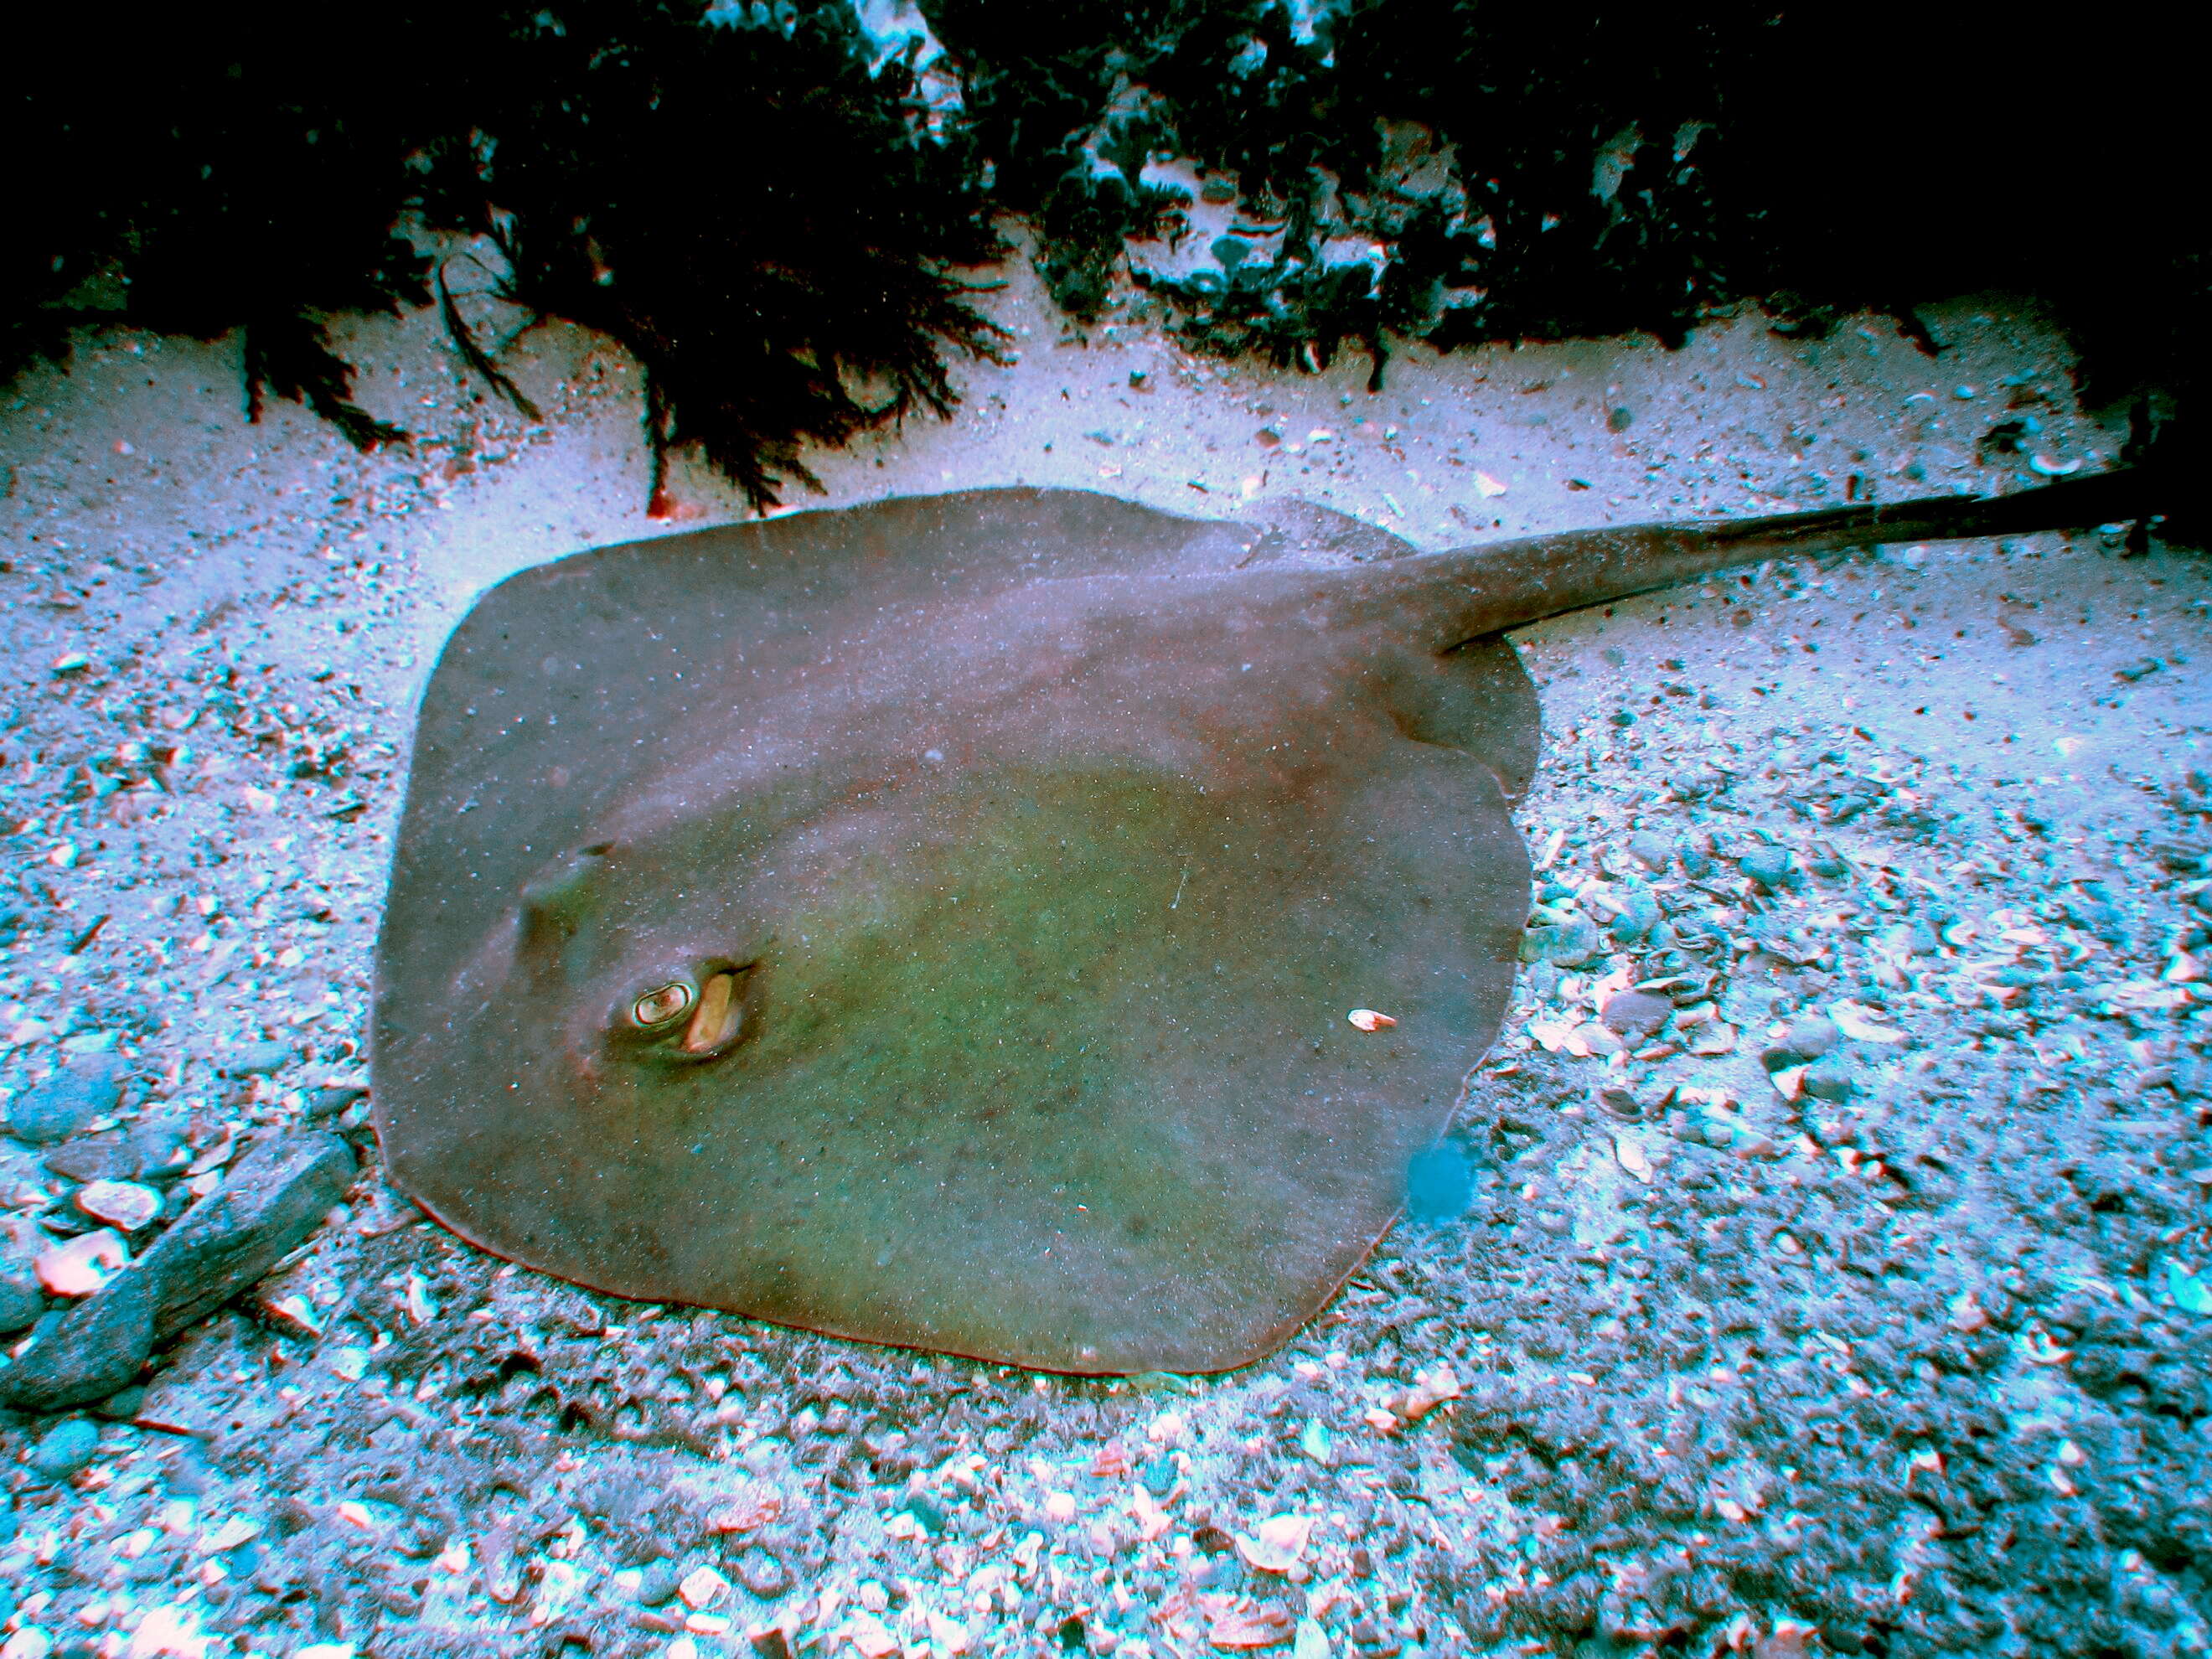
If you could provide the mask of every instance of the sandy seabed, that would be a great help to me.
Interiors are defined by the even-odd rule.
[[[126,1063],[117,1127],[168,1133],[205,1176],[258,1132],[312,1119],[348,1130],[366,1160],[346,1206],[249,1297],[188,1333],[61,1458],[60,1418],[0,1415],[0,1654],[339,1656],[1109,1653],[1152,1659],[1282,1647],[1301,1659],[1529,1653],[2139,1654],[2203,1651],[2212,1605],[2212,1229],[2208,702],[2195,665],[2212,588],[2200,556],[2087,532],[1788,562],[1544,623],[1516,636],[1544,701],[1546,759],[1521,821],[1540,863],[1535,959],[1452,1134],[1474,1188],[1464,1214],[1405,1225],[1285,1351],[1225,1377],[1081,1382],[816,1338],[720,1314],[615,1302],[498,1263],[430,1224],[381,1182],[363,1120],[369,958],[421,680],[471,597],[518,568],[649,533],[635,368],[606,343],[555,327],[525,333],[507,359],[544,422],[486,398],[426,315],[350,329],[363,404],[416,439],[365,458],[290,404],[243,422],[235,347],[118,335],[1,402],[0,1090],[12,1098],[87,1052]],[[1188,357],[1138,303],[1078,338],[1016,268],[990,303],[1018,361],[965,367],[961,411],[812,458],[830,504],[1016,482],[1095,489],[1200,516],[1297,495],[1437,550],[1512,533],[2007,486],[2045,469],[2110,465],[2124,434],[2075,407],[2063,339],[2025,302],[1984,296],[1929,311],[1939,358],[1869,316],[1818,342],[1780,338],[1753,313],[1711,323],[1674,353],[1641,338],[1398,357],[1376,395],[1359,360],[1312,376]],[[76,1211],[46,1150],[0,1139],[7,1269],[18,1276]],[[1626,983],[1668,980],[1674,1021],[1630,1052],[1595,1014]],[[741,517],[733,491],[678,467],[679,529]],[[1761,1055],[1817,1015],[1842,1033],[1828,1054],[1770,1073]],[[2017,453],[1981,441],[2005,422],[2030,422]]]

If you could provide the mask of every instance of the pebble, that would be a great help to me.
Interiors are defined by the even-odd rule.
[[[1763,891],[1771,893],[1787,885],[1791,866],[1790,855],[1786,848],[1770,845],[1761,845],[1747,849],[1739,860],[1739,868]]]
[[[662,1607],[677,1595],[680,1576],[673,1564],[665,1559],[652,1563],[644,1568],[636,1596],[637,1602],[649,1607]]]
[[[11,1261],[0,1263],[0,1334],[10,1335],[30,1328],[45,1310],[44,1295],[34,1272],[27,1264]]]
[[[52,1410],[105,1399],[134,1382],[154,1345],[155,1282],[143,1267],[118,1273],[100,1293],[87,1299],[58,1320],[0,1374],[0,1402],[29,1409]]]
[[[1630,854],[1653,872],[1663,871],[1672,860],[1675,845],[1671,838],[1656,831],[1641,830],[1631,836],[1628,844]]]
[[[88,1182],[74,1195],[76,1206],[88,1216],[130,1232],[143,1228],[161,1213],[163,1201],[160,1194],[148,1187],[128,1182],[100,1180]]]
[[[25,1460],[31,1471],[51,1484],[62,1485],[90,1465],[99,1451],[99,1431],[89,1419],[76,1416],[54,1425],[40,1437]]]
[[[41,1252],[34,1263],[40,1281],[47,1291],[57,1296],[85,1297],[98,1291],[130,1260],[126,1242],[111,1228],[102,1228],[73,1237]]]
[[[95,1119],[113,1112],[120,1103],[125,1067],[121,1057],[109,1053],[74,1057],[52,1077],[21,1092],[10,1103],[8,1115],[9,1133],[20,1140],[33,1146],[52,1145],[68,1139]]]
[[[1596,924],[1585,916],[1575,912],[1562,921],[1531,929],[1523,942],[1523,960],[1546,960],[1559,967],[1570,968],[1584,964],[1602,948]]]
[[[222,1069],[225,1073],[235,1077],[271,1074],[291,1064],[296,1056],[293,1045],[286,1042],[270,1039],[242,1044],[223,1060]]]
[[[1648,1037],[1656,1035],[1674,1012],[1674,1005],[1668,999],[1649,992],[1629,990],[1607,999],[1601,1012],[1601,1021],[1609,1030],[1624,1036]]]
[[[121,1178],[137,1180],[182,1168],[189,1160],[187,1151],[188,1120],[179,1115],[145,1119],[129,1130],[123,1141],[124,1158],[115,1174]]]
[[[143,1120],[125,1133],[106,1133],[74,1137],[46,1155],[44,1161],[48,1170],[74,1181],[136,1180],[179,1170],[185,1162],[186,1122],[181,1116]]]
[[[1852,1098],[1859,1091],[1854,1068],[1843,1055],[1829,1055],[1808,1066],[1799,1083],[1803,1093],[1814,1098],[1832,1103],[1840,1103]]]
[[[111,1420],[129,1421],[136,1418],[144,1403],[148,1391],[143,1385],[131,1384],[94,1403],[93,1408],[97,1415]]]
[[[1640,886],[1629,886],[1618,891],[1622,908],[1609,928],[1617,942],[1632,945],[1645,940],[1660,925],[1663,917],[1656,896]]]
[[[366,1096],[368,1091],[358,1086],[337,1085],[322,1087],[310,1091],[306,1103],[305,1115],[309,1122],[322,1122],[342,1115],[358,1100]]]
[[[1685,1046],[1691,1054],[1702,1057],[1714,1057],[1733,1053],[1735,1049],[1737,1035],[1734,1028],[1718,1020],[1709,1020],[1697,1026]]]
[[[1834,1021],[1821,1013],[1800,1014],[1788,1022],[1780,1040],[1782,1047],[1807,1060],[1816,1060],[1826,1054],[1842,1039],[1842,1032]]]
[[[791,1573],[776,1554],[757,1543],[745,1549],[732,1565],[738,1582],[753,1595],[763,1601],[773,1601],[787,1593],[793,1583]]]
[[[1829,842],[1815,842],[1808,851],[1808,867],[1816,875],[1826,880],[1841,880],[1850,874],[1850,865]]]

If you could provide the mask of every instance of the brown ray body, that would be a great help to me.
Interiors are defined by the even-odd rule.
[[[377,964],[375,1120],[393,1179],[454,1231],[505,1256],[620,1295],[708,1304],[833,1334],[1073,1372],[1222,1370],[1264,1354],[1321,1306],[1399,1213],[1408,1164],[1447,1127],[1464,1076],[1498,1033],[1528,903],[1528,859],[1508,813],[1537,758],[1536,700],[1501,629],[1739,562],[1868,543],[2065,526],[2140,514],[2139,482],[2123,473],[1986,501],[1951,500],[1756,520],[1569,533],[1431,556],[1341,515],[1292,505],[1262,524],[1196,521],[1080,492],[1010,489],[888,501],[599,550],[522,573],[484,597],[453,635],[426,692]],[[1364,1006],[1398,1022],[1367,1033],[1345,1018]]]

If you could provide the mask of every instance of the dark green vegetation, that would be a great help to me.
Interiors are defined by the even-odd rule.
[[[994,331],[967,305],[953,266],[990,258],[999,248],[963,154],[915,141],[907,118],[908,76],[895,64],[873,79],[847,7],[762,11],[758,26],[702,27],[697,6],[585,0],[559,7],[404,5],[365,19],[342,44],[321,30],[149,9],[124,51],[111,50],[112,21],[51,24],[48,51],[10,54],[4,121],[10,153],[46,158],[19,179],[18,230],[0,258],[0,374],[64,348],[72,324],[106,320],[212,339],[241,329],[248,409],[269,392],[307,400],[362,446],[405,436],[351,403],[349,370],[325,333],[332,315],[440,301],[489,382],[515,401],[450,294],[489,288],[537,313],[603,330],[635,354],[647,374],[648,437],[655,453],[690,443],[764,505],[778,474],[809,481],[797,453],[805,441],[837,444],[867,425],[951,405],[941,349],[988,352]],[[392,227],[410,208],[429,228],[489,238],[503,257],[492,272],[463,257],[437,273]]]
[[[2072,27],[2063,46],[1961,8],[1709,6],[1691,23],[1667,9],[1218,0],[924,0],[965,89],[966,107],[933,138],[916,77],[899,58],[878,70],[846,3],[725,5],[708,27],[695,0],[386,7],[341,41],[240,9],[84,9],[30,26],[0,70],[0,134],[19,161],[0,270],[0,374],[65,349],[72,325],[101,319],[212,338],[242,330],[246,395],[302,398],[363,446],[404,435],[355,405],[326,319],[447,297],[395,220],[489,238],[504,257],[493,273],[459,261],[448,281],[607,331],[642,362],[653,453],[690,443],[764,506],[784,477],[808,483],[799,448],[951,402],[943,355],[994,349],[960,273],[1001,252],[994,214],[1028,216],[1051,290],[1079,322],[1106,304],[1128,238],[1188,235],[1189,191],[1143,174],[1147,158],[1183,157],[1235,213],[1201,263],[1150,278],[1194,347],[1320,368],[1349,341],[1370,352],[1378,380],[1392,336],[1449,347],[1488,340],[1645,329],[1674,341],[1710,307],[1764,296],[1786,331],[1820,333],[1850,307],[1891,308],[1988,286],[2030,288],[2054,302],[2083,340],[2094,397],[2185,392],[2202,379],[2204,231],[2188,210],[2181,52],[2153,21]],[[519,398],[453,303],[447,320],[488,384]]]

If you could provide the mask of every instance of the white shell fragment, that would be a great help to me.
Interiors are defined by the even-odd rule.
[[[1315,1522],[1312,1517],[1285,1513],[1261,1522],[1251,1534],[1236,1534],[1235,1540],[1239,1553],[1249,1565],[1264,1571],[1285,1575],[1303,1557]]]
[[[130,1260],[127,1244],[122,1236],[112,1228],[101,1228],[57,1244],[39,1255],[34,1267],[41,1285],[52,1294],[77,1298],[100,1290]]]
[[[1906,1035],[1901,1030],[1875,1024],[1869,1011],[1850,1001],[1840,1001],[1832,1006],[1831,1016],[1846,1037],[1859,1041],[1891,1044],[1905,1042]]]
[[[163,1205],[161,1195],[152,1188],[135,1182],[98,1179],[80,1188],[74,1198],[78,1207],[85,1213],[130,1233],[143,1227],[158,1216]]]
[[[1362,1031],[1372,1032],[1395,1026],[1399,1023],[1395,1018],[1369,1008],[1356,1008],[1347,1012],[1347,1022]]]

